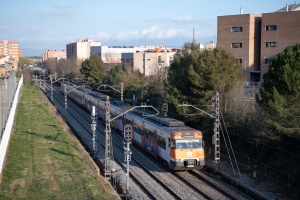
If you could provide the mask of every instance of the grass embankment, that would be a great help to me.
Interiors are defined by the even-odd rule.
[[[117,199],[119,198],[110,188],[107,182],[101,176],[96,173],[94,165],[78,142],[74,136],[70,134],[62,119],[58,115],[53,107],[35,86],[24,86],[22,93],[15,120],[14,129],[12,134],[0,188],[0,199],[37,199],[41,200],[52,199]]]

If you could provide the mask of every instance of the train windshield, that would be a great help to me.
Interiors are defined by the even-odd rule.
[[[200,139],[192,139],[190,140],[175,140],[175,148],[178,149],[183,149],[198,148],[202,148],[202,140]]]

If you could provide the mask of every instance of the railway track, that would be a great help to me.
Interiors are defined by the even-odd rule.
[[[158,163],[152,156],[144,153],[142,149],[131,145],[132,155],[132,160],[130,164],[130,185],[129,192],[132,199],[246,199],[249,198],[230,190],[224,186],[222,186],[216,181],[209,181],[202,179],[199,171],[185,172],[171,172]],[[123,138],[112,131],[112,137],[114,160],[112,165],[116,172],[113,176],[116,181],[124,190],[126,181],[124,177],[126,177],[124,170],[125,166],[123,159],[124,159],[124,148],[119,144],[123,144]],[[79,135],[90,151],[90,149],[92,138],[90,127],[91,120],[89,114],[84,110],[82,108],[78,109],[78,105],[69,100],[68,101],[68,109],[65,114],[71,115],[82,128],[86,132]],[[97,128],[97,144],[101,146],[101,150],[97,155],[100,162],[104,163],[105,140],[105,136],[103,123],[98,123]],[[56,88],[53,96],[59,107],[63,108],[64,104],[64,99],[61,93],[59,92],[60,88]]]

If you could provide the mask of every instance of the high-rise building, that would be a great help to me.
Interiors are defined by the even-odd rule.
[[[91,39],[84,39],[80,40],[76,40],[66,45],[67,55],[66,53],[67,59],[69,59],[84,60],[90,57],[90,48],[95,46],[99,46],[101,45],[100,42],[95,42]]]
[[[2,40],[2,43],[0,40],[0,57],[4,57],[8,56],[13,58],[14,59],[18,60],[19,56],[19,47],[18,42],[14,42],[10,40]]]
[[[295,45],[296,43],[300,43],[300,11],[300,4],[296,4],[287,5],[281,9],[273,13],[253,14],[243,14],[241,9],[240,15],[218,16],[218,25],[217,44],[231,51],[243,68],[244,74],[247,78],[247,82],[259,82],[263,81],[263,75],[267,72],[269,63],[288,46]]]

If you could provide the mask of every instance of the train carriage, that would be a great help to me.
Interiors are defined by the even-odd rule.
[[[155,115],[137,108],[132,111],[126,113],[111,122],[111,127],[115,129],[117,132],[122,133],[125,124],[131,124],[133,131],[132,142],[138,145],[162,162],[166,166],[173,170],[184,170],[201,169],[205,164],[202,132],[187,126],[181,121],[160,115]],[[80,93],[73,92],[78,96],[82,95],[82,98],[84,107],[90,111],[92,105],[96,106],[96,111],[97,109],[99,119],[105,120],[105,97],[98,92]],[[118,105],[111,101],[110,106],[110,117],[112,118],[123,113],[129,109],[122,105]]]

